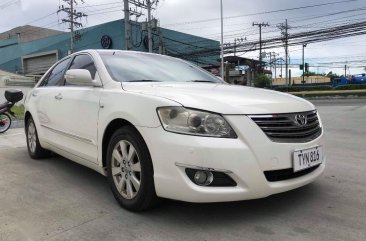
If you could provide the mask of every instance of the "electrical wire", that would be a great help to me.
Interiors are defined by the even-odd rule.
[[[282,9],[276,10],[266,11],[248,14],[238,15],[226,17],[223,19],[229,19],[245,17],[252,16],[268,14],[275,13],[291,11],[303,9],[318,7],[331,5],[343,3],[346,3],[360,1],[362,0],[344,0],[342,1],[330,2],[326,3],[311,5],[298,7]],[[214,21],[218,21],[221,19],[219,18],[214,18],[210,19],[205,19],[193,21],[183,22],[174,23],[165,25],[162,27],[167,27],[190,24],[208,22]]]

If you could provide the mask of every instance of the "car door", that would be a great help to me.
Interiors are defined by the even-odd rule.
[[[57,110],[54,117],[55,119],[55,125],[60,135],[57,144],[61,149],[87,161],[97,163],[98,151],[97,142],[98,144],[98,137],[97,133],[100,104],[100,98],[103,88],[90,86],[73,85],[65,81],[64,86],[59,88],[55,96],[57,102],[54,106]],[[87,69],[91,74],[92,78],[99,78],[94,62],[91,56],[87,54],[79,54],[74,57],[68,69]]]
[[[49,71],[47,75],[42,82],[37,88],[33,90],[30,96],[31,100],[29,103],[32,103],[31,109],[32,115],[36,124],[38,132],[41,142],[47,142],[47,144],[56,145],[59,138],[59,133],[55,131],[57,119],[56,118],[57,110],[54,106],[58,103],[56,97],[59,90],[60,86],[64,84],[64,73],[68,66],[70,62],[71,58],[66,58],[57,64]]]

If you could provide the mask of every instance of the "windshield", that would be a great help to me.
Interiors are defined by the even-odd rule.
[[[124,52],[124,53],[119,52],[111,53],[102,53],[100,54],[105,65],[109,73],[114,80],[121,82],[144,82],[142,81],[151,82],[205,82],[222,83],[222,81],[218,78],[204,70],[188,62],[179,59],[161,55],[133,53]]]

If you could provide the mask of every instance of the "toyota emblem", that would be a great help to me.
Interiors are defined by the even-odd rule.
[[[295,123],[300,126],[303,126],[307,124],[307,116],[301,114],[297,114],[296,116],[295,114],[294,120],[295,118]]]

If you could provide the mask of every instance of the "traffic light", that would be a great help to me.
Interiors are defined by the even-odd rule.
[[[304,68],[304,67],[301,63],[300,65],[300,70],[303,70]]]
[[[309,72],[309,64],[307,63],[305,63],[305,72]]]

